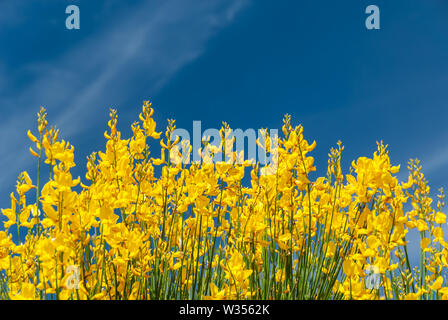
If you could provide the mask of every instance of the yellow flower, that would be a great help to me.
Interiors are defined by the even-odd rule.
[[[20,288],[17,293],[11,296],[11,300],[35,300],[36,296],[35,291],[36,293],[35,286],[31,283],[22,283]]]
[[[435,218],[435,222],[439,224],[443,224],[446,223],[446,216],[445,214],[441,212],[437,212]]]
[[[422,250],[428,249],[427,248],[430,243],[430,239],[428,238],[423,238],[420,243],[420,244]]]
[[[443,278],[444,277],[440,276],[430,285],[430,289],[434,291],[435,291],[439,290],[442,286],[443,282]]]

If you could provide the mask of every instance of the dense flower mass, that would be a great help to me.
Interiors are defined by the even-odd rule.
[[[409,180],[401,182],[395,177],[400,168],[391,164],[386,146],[381,142],[372,157],[361,157],[352,163],[349,174],[341,171],[342,144],[330,151],[326,176],[313,178],[314,162],[311,152],[317,144],[305,141],[302,126],[292,127],[290,117],[286,116],[277,147],[271,143],[269,135],[257,143],[267,152],[279,154],[269,174],[260,174],[260,162],[236,161],[243,155],[233,152],[223,161],[205,161],[188,164],[179,161],[180,149],[192,151],[188,143],[172,137],[176,122],[169,120],[165,132],[157,132],[150,102],[145,102],[128,140],[117,129],[118,114],[112,109],[105,134],[106,148],[88,157],[85,178],[73,178],[71,171],[74,166],[74,146],[58,137],[59,130],[48,126],[44,108],[38,114],[38,130],[34,133],[28,130],[28,137],[34,143],[30,151],[37,160],[38,168],[35,183],[25,171],[18,178],[15,192],[11,193],[11,207],[2,210],[5,220],[0,236],[0,299],[448,299],[447,273],[448,259],[448,243],[443,239],[446,216],[443,212],[444,198],[442,189],[435,206],[418,160],[409,162]],[[204,157],[223,154],[233,142],[226,138],[229,127],[225,123],[220,131],[223,141],[218,148],[205,141],[199,153]],[[411,266],[406,237],[413,228],[420,236],[420,265]],[[160,141],[160,157],[152,157],[150,139]],[[49,172],[49,177],[44,179],[44,172]]]

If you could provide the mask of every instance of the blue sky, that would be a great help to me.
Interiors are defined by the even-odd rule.
[[[325,171],[328,150],[340,139],[345,146],[344,160],[347,166],[359,156],[371,156],[376,149],[376,141],[381,140],[390,145],[391,162],[402,165],[401,178],[407,177],[406,164],[409,158],[420,158],[433,190],[448,186],[448,131],[446,127],[448,92],[448,2],[444,0],[362,0],[326,1],[315,0],[285,1],[242,0],[84,1],[2,0],[0,4],[0,146],[0,207],[6,207],[17,176],[23,170],[28,170],[35,180],[35,160],[28,152],[27,130],[35,127],[35,115],[41,104],[47,108],[49,122],[61,128],[61,136],[76,146],[77,174],[81,174],[87,155],[103,146],[109,107],[117,108],[120,115],[120,127],[128,136],[130,124],[137,119],[143,100],[151,99],[156,110],[155,117],[160,129],[165,127],[167,118],[176,118],[179,127],[191,130],[193,120],[202,120],[202,128],[218,127],[225,120],[234,128],[281,128],[283,115],[290,112],[294,123],[303,125],[306,139],[318,141],[314,154],[318,167]],[[371,4],[378,5],[381,11],[381,30],[367,30],[365,8]],[[81,30],[67,30],[65,8],[71,4],[79,5],[81,15]]]

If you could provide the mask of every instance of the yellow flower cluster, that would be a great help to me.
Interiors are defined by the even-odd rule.
[[[352,163],[349,174],[344,174],[341,169],[342,144],[330,151],[326,176],[313,178],[314,159],[310,154],[317,144],[304,140],[302,126],[291,127],[291,118],[287,115],[276,147],[265,130],[265,143],[257,142],[268,152],[278,152],[278,159],[266,169],[269,174],[260,174],[260,162],[237,161],[241,155],[234,152],[224,161],[185,164],[177,159],[181,156],[179,149],[191,151],[189,144],[172,138],[176,122],[169,120],[165,133],[157,132],[150,102],[144,102],[138,121],[132,125],[132,136],[125,140],[117,129],[117,112],[111,109],[105,149],[88,157],[84,183],[72,176],[71,170],[74,166],[74,147],[68,142],[58,139],[58,129],[48,127],[44,108],[38,114],[38,136],[28,131],[28,136],[35,146],[29,150],[38,162],[37,184],[24,172],[19,176],[15,192],[11,194],[11,207],[1,211],[6,218],[0,237],[0,299],[448,299],[446,276],[448,264],[448,243],[443,239],[446,216],[442,211],[444,204],[443,189],[435,209],[418,160],[409,162],[409,181],[399,182],[395,176],[400,167],[391,165],[386,146],[380,143],[372,158],[362,157]],[[411,267],[406,238],[411,229],[420,234],[420,266]],[[203,158],[226,152],[233,142],[225,139],[230,129],[225,123],[220,131],[224,142],[217,148],[205,142],[199,153]],[[160,157],[151,157],[150,139],[160,142]],[[49,167],[49,178],[43,183],[41,177],[44,168]]]

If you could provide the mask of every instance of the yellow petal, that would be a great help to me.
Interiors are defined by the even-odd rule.
[[[443,283],[443,277],[441,276],[439,276],[430,287],[430,289],[436,291],[440,289]]]
[[[430,239],[426,238],[423,238],[421,241],[420,245],[422,250],[426,249],[428,246],[430,242]]]
[[[32,131],[28,130],[27,133],[28,138],[29,138],[32,142],[37,143],[40,141],[30,132]]]
[[[39,153],[38,155],[30,146],[29,150],[32,155],[36,157],[39,157]]]

